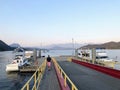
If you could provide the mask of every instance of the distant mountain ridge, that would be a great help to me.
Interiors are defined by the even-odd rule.
[[[112,49],[120,49],[120,42],[116,42],[110,41],[112,42],[109,42],[101,44],[89,44],[79,48],[89,48],[90,49],[95,48],[99,48]]]
[[[15,43],[11,44],[12,45],[7,45],[6,43],[1,40],[0,41],[0,51],[10,51],[16,49],[17,47],[21,47],[19,44]],[[38,49],[40,48],[32,47],[22,47],[24,50],[31,50]]]
[[[12,48],[4,42],[1,40],[0,41],[0,51],[7,51],[12,50]]]
[[[73,45],[73,43],[67,43],[63,44],[54,44],[46,46],[43,48],[50,49],[56,49],[60,50],[69,49],[78,48],[82,46],[83,46],[83,44],[79,44],[77,43]]]
[[[111,41],[113,42],[109,42],[101,44],[87,44],[89,45],[84,44],[80,44],[76,43],[76,44],[71,43],[61,44],[55,44],[43,47],[39,48],[41,47],[29,47],[31,48],[27,47],[24,47],[24,49],[28,50],[32,50],[36,48],[37,49],[43,49],[41,48],[45,49],[43,48],[48,49],[56,49],[61,50],[77,48],[90,48],[88,49],[95,48],[99,48],[114,49],[120,49],[120,42],[115,42]],[[6,43],[1,40],[0,41],[0,51],[8,51],[16,49],[15,48],[20,46],[20,45],[15,43],[10,45],[10,46],[6,44]]]
[[[8,45],[11,47],[16,47],[14,48],[21,47],[19,44],[15,43]]]

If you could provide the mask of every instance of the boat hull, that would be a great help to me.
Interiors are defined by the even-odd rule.
[[[19,71],[19,67],[17,62],[16,64],[10,64],[6,65],[6,71],[8,72],[15,71]]]

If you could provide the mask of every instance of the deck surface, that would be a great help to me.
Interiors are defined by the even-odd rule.
[[[120,90],[120,79],[115,78],[111,76],[105,74],[89,68],[85,67],[81,65],[76,64],[72,62],[68,62],[67,60],[68,59],[64,57],[63,59],[63,57],[59,58],[61,57],[57,58],[56,59],[60,65],[66,73],[77,87],[78,89],[79,90]]]

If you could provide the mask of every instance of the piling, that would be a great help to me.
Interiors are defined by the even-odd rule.
[[[78,57],[78,49],[75,49],[75,57]]]
[[[33,57],[34,61],[37,60],[37,51],[38,50],[34,49]]]
[[[96,60],[96,51],[94,47],[92,50],[92,64],[94,64]]]
[[[41,50],[39,50],[39,58],[41,58]]]

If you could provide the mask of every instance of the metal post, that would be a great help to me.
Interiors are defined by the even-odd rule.
[[[72,90],[74,90],[73,83],[72,85]]]
[[[27,85],[27,90],[29,90],[29,82]]]
[[[34,80],[35,90],[36,90],[36,74],[35,72]]]
[[[75,57],[78,57],[78,49],[75,49]]]
[[[96,51],[94,47],[92,50],[92,64],[94,64],[96,59]]]
[[[74,56],[74,39],[72,38],[73,50],[73,58]]]
[[[41,58],[41,50],[39,50],[39,58]]]
[[[64,77],[64,85],[66,88],[67,83],[66,85],[66,74]]]
[[[62,70],[60,69],[61,79],[62,77]]]
[[[34,49],[34,54],[33,56],[34,62],[37,58],[37,51],[38,50]]]

